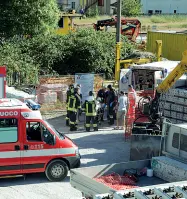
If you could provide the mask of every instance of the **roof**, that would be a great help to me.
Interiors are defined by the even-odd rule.
[[[12,107],[16,108],[25,107],[23,108],[27,107],[26,104],[17,99],[2,98],[4,99],[0,99],[0,109],[3,108],[12,108]]]
[[[134,65],[130,66],[130,68],[135,69],[143,69],[156,70],[158,71],[166,69],[171,70],[172,70],[181,62],[177,61],[162,61],[158,62],[154,62],[145,64],[138,65]]]

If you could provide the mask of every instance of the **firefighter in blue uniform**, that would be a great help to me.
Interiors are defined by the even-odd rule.
[[[94,98],[93,93],[92,91],[89,92],[89,96],[85,101],[85,102],[83,106],[83,110],[85,111],[86,121],[86,125],[85,123],[86,128],[86,132],[87,130],[89,133],[91,126],[91,120],[93,125],[94,131],[98,131],[98,125],[96,109],[96,103]]]
[[[68,107],[69,97],[74,94],[74,87],[71,83],[71,85],[69,85],[69,89],[67,91],[66,96],[67,94],[66,103],[67,112],[66,119],[66,126],[69,126],[69,119],[70,121]]]
[[[80,99],[77,94],[77,87],[76,89],[75,87],[74,92],[73,94],[69,96],[68,104],[68,108],[70,123],[69,121],[70,125],[70,131],[76,131],[77,129],[76,118],[77,120],[77,113],[78,109],[81,109],[81,103]]]

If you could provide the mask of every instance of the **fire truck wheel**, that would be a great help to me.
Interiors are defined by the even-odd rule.
[[[61,181],[67,176],[68,172],[68,170],[69,170],[67,165],[64,161],[60,160],[55,160],[51,162],[47,165],[47,167],[45,171],[46,177],[47,177],[49,181]]]

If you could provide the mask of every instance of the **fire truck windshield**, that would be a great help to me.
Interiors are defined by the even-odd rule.
[[[64,134],[55,129],[55,127],[46,121],[45,122],[50,129],[61,139],[65,139],[65,136],[63,135]]]

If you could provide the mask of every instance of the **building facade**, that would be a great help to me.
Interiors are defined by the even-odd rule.
[[[104,14],[109,15],[113,14],[113,7],[112,9],[111,4],[116,2],[116,0],[58,0],[58,4],[62,6],[66,9],[75,9],[78,13],[81,8],[87,9],[89,8],[93,8],[97,6],[98,9],[100,14]]]
[[[145,14],[179,14],[186,14],[187,12],[187,0],[141,0],[142,8],[142,13]]]

